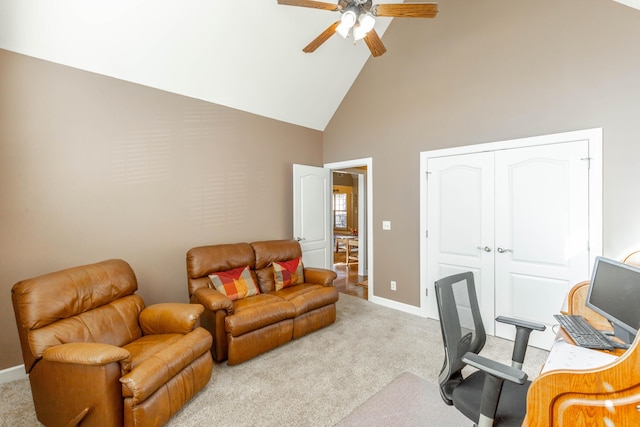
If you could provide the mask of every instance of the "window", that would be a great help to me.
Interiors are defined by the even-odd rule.
[[[333,206],[334,228],[343,229],[347,228],[347,193],[333,193]]]

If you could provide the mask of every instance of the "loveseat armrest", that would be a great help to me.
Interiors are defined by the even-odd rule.
[[[200,288],[194,291],[192,301],[195,299],[198,303],[203,305],[205,309],[207,309],[213,312],[220,310],[225,310],[229,314],[233,314],[233,302],[225,295],[212,288]]]
[[[315,284],[326,286],[332,285],[337,276],[336,272],[327,269],[312,267],[304,267],[304,277],[306,283]]]
[[[100,343],[83,343],[69,343],[53,346],[47,349],[43,353],[42,359],[53,362],[75,364],[91,366],[103,366],[115,362],[126,361],[130,356],[129,351],[113,345]]]
[[[134,405],[142,402],[198,358],[205,354],[210,355],[209,351],[212,344],[212,336],[207,330],[201,327],[197,328],[169,346],[143,361],[129,373],[120,378],[122,386],[122,395],[133,399]]]
[[[166,334],[171,333],[185,334],[190,332],[200,325],[200,317],[205,308],[198,304],[178,303],[161,303],[149,306],[142,310],[139,316],[139,322],[144,335]]]

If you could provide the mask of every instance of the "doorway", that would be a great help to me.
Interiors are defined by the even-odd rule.
[[[333,208],[330,213],[334,226],[332,230],[334,258],[334,270],[339,275],[335,286],[343,292],[367,299],[373,294],[372,262],[373,258],[373,234],[370,225],[372,221],[372,196],[373,192],[372,173],[372,158],[361,159],[324,164],[324,167],[331,170],[335,182],[334,189],[338,190],[336,194],[351,193],[350,197],[340,196],[346,203],[342,212],[338,212],[336,221],[336,214]]]
[[[364,257],[360,257],[359,237],[361,220],[360,215],[360,200],[359,193],[362,189],[360,184],[364,181],[365,167],[332,171],[332,199],[333,269],[338,276],[334,284],[341,292],[368,300],[368,282],[364,267]]]

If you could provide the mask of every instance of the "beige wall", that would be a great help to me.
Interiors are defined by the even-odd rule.
[[[0,50],[0,292],[0,370],[23,363],[10,300],[10,287],[19,280],[62,268],[110,258],[123,258],[131,264],[138,277],[140,292],[147,302],[187,301],[185,254],[189,247],[206,244],[292,237],[292,163],[322,165],[322,133],[254,115]]]
[[[636,190],[640,175],[640,11],[623,6],[611,0],[542,0],[534,2],[503,0],[468,1],[440,0],[440,14],[433,20],[395,19],[382,39],[389,51],[380,58],[370,59],[324,133],[323,141],[324,161],[331,162],[368,157],[373,157],[374,207],[374,295],[419,306],[419,152],[428,150],[598,127],[604,129],[604,255],[616,258],[631,248],[640,248],[640,202]],[[392,221],[392,231],[381,231],[382,220]],[[394,292],[389,289],[389,280],[396,280],[398,289]]]

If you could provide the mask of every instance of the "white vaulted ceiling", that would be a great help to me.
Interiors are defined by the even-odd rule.
[[[278,5],[275,0],[0,0],[0,48],[85,70],[156,88],[318,130],[324,129],[370,55],[368,48],[362,41],[354,46],[353,41],[335,35],[314,53],[304,54],[302,48],[339,17],[340,13],[306,8]],[[381,37],[389,24],[391,18],[378,18],[375,28]],[[399,3],[401,0],[391,0],[384,3]]]

